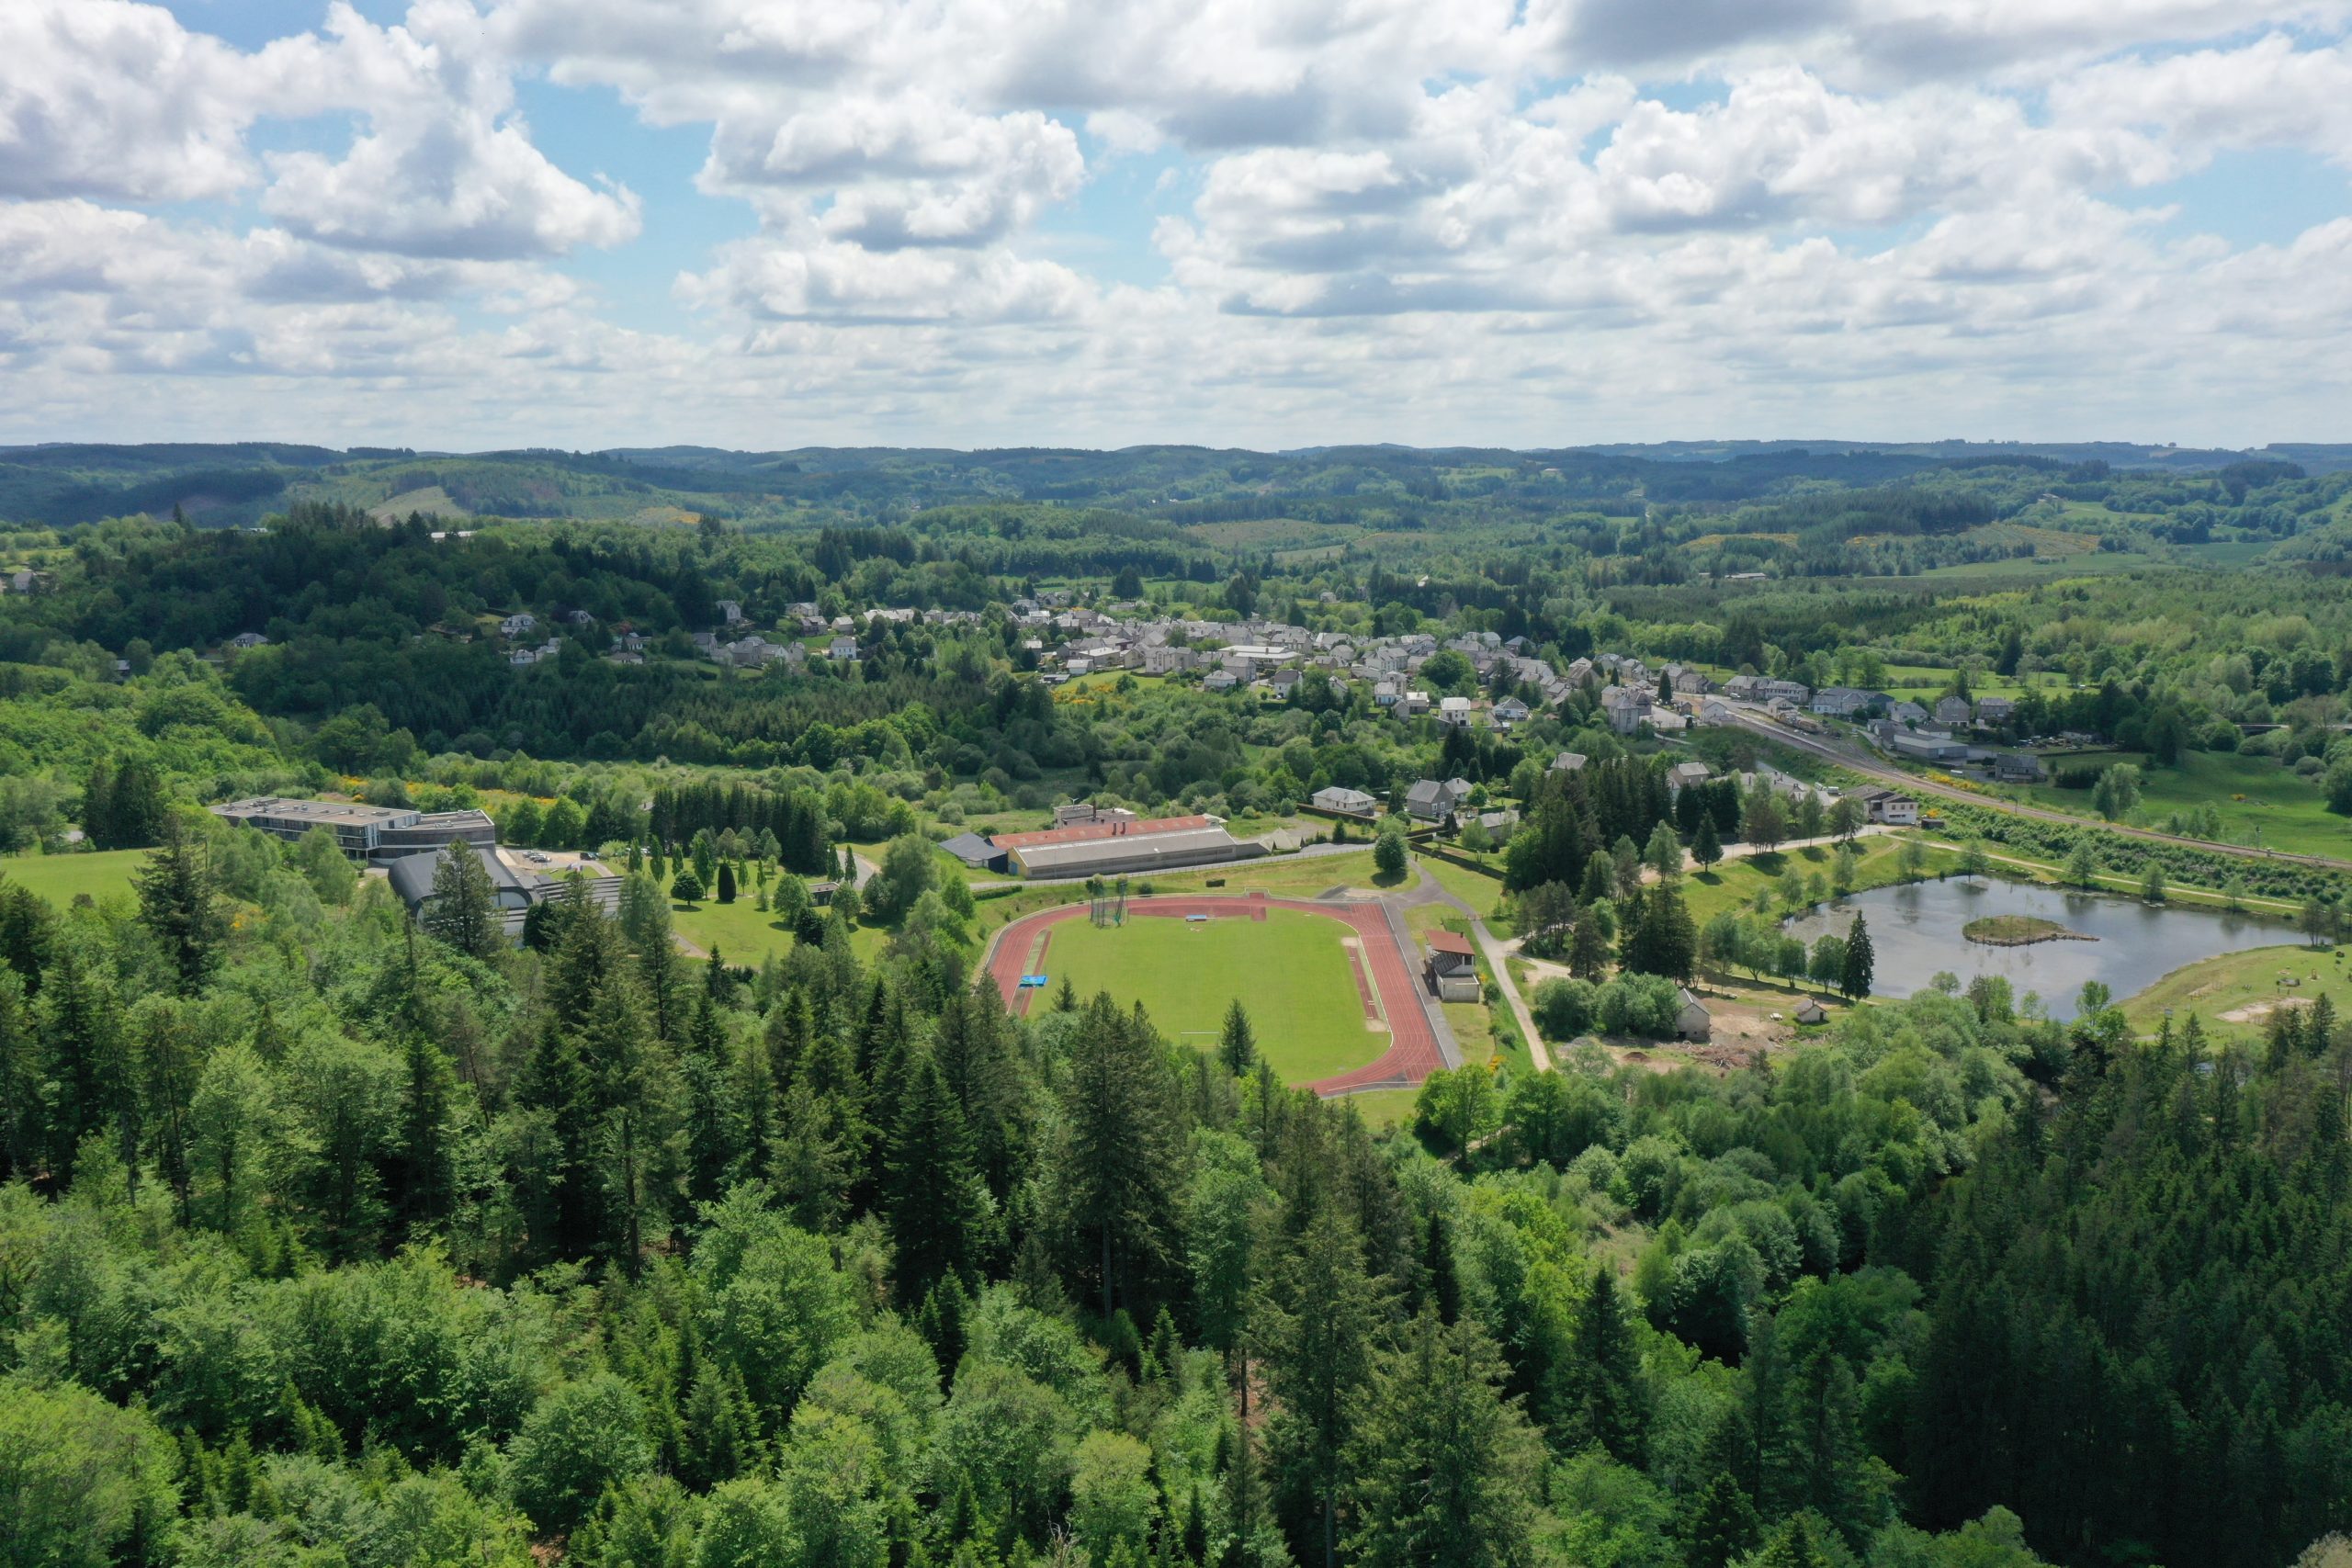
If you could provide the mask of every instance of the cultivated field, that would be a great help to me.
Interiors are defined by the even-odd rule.
[[[1329,918],[1277,908],[1260,920],[1227,916],[1198,922],[1170,918],[1136,918],[1119,927],[1095,927],[1080,917],[1053,925],[1042,964],[1051,998],[1067,978],[1081,998],[1107,990],[1122,1006],[1140,1002],[1163,1034],[1204,1049],[1214,1049],[1229,1003],[1238,998],[1249,1013],[1261,1052],[1283,1080],[1301,1084],[1365,1065],[1388,1049],[1389,1033],[1369,1028],[1350,947],[1354,932]]]
[[[2212,805],[2230,842],[2252,842],[2258,829],[2261,847],[2289,852],[2352,857],[2352,820],[2328,812],[2317,784],[2299,777],[2266,755],[2189,751],[2173,767],[2152,766],[2142,753],[2096,753],[2053,760],[2052,767],[2097,769],[2117,762],[2135,762],[2143,771],[2141,813],[2147,825],[2161,828],[2171,814]],[[2090,791],[2045,785],[1996,790],[1992,793],[2017,796],[2038,806],[2095,818]]]

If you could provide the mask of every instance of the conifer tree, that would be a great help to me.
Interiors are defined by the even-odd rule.
[[[896,1121],[885,1145],[884,1213],[895,1249],[897,1294],[910,1306],[927,1297],[938,1279],[967,1268],[972,1231],[980,1217],[975,1199],[978,1185],[972,1161],[970,1136],[961,1111],[931,1050],[919,1047],[909,1061]]]
[[[1105,1319],[1125,1299],[1139,1305],[1146,1282],[1165,1260],[1171,1239],[1180,1163],[1170,1092],[1156,1037],[1119,1010],[1105,993],[1088,1004],[1072,1036],[1063,1106],[1065,1138],[1056,1170],[1057,1208],[1072,1238],[1082,1238],[1092,1256],[1072,1260],[1080,1275],[1092,1274]]]
[[[1723,850],[1721,840],[1711,815],[1702,812],[1698,815],[1691,839],[1690,855],[1702,871],[1722,860]]]
[[[1870,936],[1863,916],[1857,910],[1847,935],[1842,976],[1839,984],[1840,992],[1849,998],[1858,1000],[1870,995],[1873,987],[1874,973],[1874,957]]]
[[[1223,1024],[1218,1050],[1219,1058],[1236,1079],[1246,1076],[1256,1061],[1257,1054],[1255,1039],[1246,1010],[1238,996],[1230,1003]]]
[[[196,995],[219,963],[228,932],[227,917],[207,854],[173,817],[164,818],[162,845],[134,874],[141,923],[153,934],[178,976],[182,995]]]
[[[1625,967],[1634,972],[1658,975],[1684,982],[1690,978],[1697,955],[1697,932],[1678,888],[1663,881],[1643,894],[1641,912],[1625,946]]]
[[[1533,1560],[1534,1510],[1531,1503],[1542,1461],[1542,1443],[1516,1404],[1498,1391],[1505,1369],[1482,1329],[1468,1318],[1449,1328],[1427,1309],[1413,1321],[1402,1348],[1381,1358],[1376,1381],[1353,1425],[1347,1449],[1352,1524],[1345,1542],[1349,1561],[1364,1568],[1412,1568],[1439,1563],[1469,1568],[1512,1568]]]
[[[1269,1388],[1280,1404],[1280,1419],[1297,1427],[1284,1447],[1298,1457],[1297,1486],[1317,1501],[1319,1522],[1319,1558],[1329,1567],[1337,1558],[1340,1490],[1345,1472],[1342,1461],[1356,1404],[1371,1378],[1373,1337],[1383,1304],[1366,1270],[1359,1234],[1351,1219],[1328,1197],[1272,1267],[1254,1315],[1264,1355]]]
[[[1560,1392],[1566,1407],[1555,1438],[1565,1450],[1597,1441],[1623,1464],[1641,1463],[1646,1422],[1645,1395],[1632,1325],[1618,1291],[1613,1271],[1604,1264],[1597,1269],[1571,1319],[1569,1364],[1559,1375],[1569,1385]]]
[[[503,944],[503,930],[494,888],[479,853],[469,845],[458,842],[440,852],[434,867],[432,893],[420,910],[420,919],[427,934],[466,955],[480,959],[491,958]]]

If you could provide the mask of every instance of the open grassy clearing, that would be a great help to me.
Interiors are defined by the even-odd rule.
[[[2015,558],[1996,561],[1955,564],[1931,569],[1905,579],[1956,587],[1972,580],[2007,584],[2019,581],[2055,582],[2091,576],[2108,576],[2158,565],[2153,557],[2138,552],[2098,552],[2058,558]]]
[[[131,877],[152,852],[133,849],[70,854],[11,856],[0,860],[0,870],[8,881],[26,887],[60,908],[71,904],[75,896],[87,893],[95,899],[131,893]]]
[[[1349,950],[1342,942],[1354,933],[1330,919],[1276,908],[1262,921],[1229,916],[1197,921],[1158,917],[1135,919],[1119,927],[1097,927],[1080,919],[1053,925],[1042,965],[1051,993],[1067,979],[1082,998],[1105,990],[1123,1005],[1139,1002],[1164,1035],[1204,1050],[1216,1047],[1227,1008],[1238,998],[1249,1013],[1261,1052],[1286,1082],[1305,1082],[1352,1069],[1376,1058],[1389,1045],[1389,1032],[1367,1028]]]
[[[1376,1132],[1410,1122],[1419,1090],[1410,1089],[1366,1090],[1346,1097],[1344,1102],[1356,1110],[1368,1127]]]
[[[795,939],[773,913],[759,911],[748,891],[730,906],[708,898],[694,906],[671,903],[673,925],[676,933],[707,955],[716,944],[728,965],[757,968],[770,953],[781,956],[791,950]],[[876,960],[890,939],[891,931],[860,922],[850,929],[851,948],[863,964]]]
[[[1321,523],[1295,518],[1271,518],[1190,525],[1185,533],[1203,543],[1228,550],[1272,550],[1278,552],[1342,547],[1363,536],[1363,530],[1355,525]]]
[[[769,953],[783,954],[791,949],[795,939],[773,913],[758,910],[748,895],[726,906],[708,898],[691,906],[672,902],[672,921],[676,933],[706,954],[717,947],[728,964],[756,967]]]
[[[2290,943],[2228,953],[2177,969],[2120,1004],[2137,1032],[2154,1032],[2169,1009],[2177,1030],[2193,1012],[2211,1036],[2254,1039],[2266,1033],[2270,1010],[2282,1003],[2310,1003],[2324,993],[2341,1015],[2352,1009],[2352,976],[2348,976],[2344,949],[2314,949],[2307,945]]]
[[[473,515],[458,504],[441,486],[435,485],[400,492],[369,508],[370,515],[380,521],[404,521],[413,513],[422,513],[454,520],[464,520]]]

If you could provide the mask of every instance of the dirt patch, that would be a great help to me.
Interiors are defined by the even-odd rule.
[[[1797,998],[1785,1004],[1770,1005],[1737,998],[1721,997],[1702,991],[1699,993],[1713,1021],[1708,1043],[1691,1053],[1695,1057],[1701,1049],[1731,1048],[1743,1062],[1758,1050],[1772,1050],[1787,1046],[1794,1037],[1796,1028],[1789,1017]]]
[[[2222,1021],[2242,1024],[2262,1022],[2281,1009],[2300,1009],[2312,1006],[2312,998],[2296,997],[2250,1003],[2221,1012],[2218,1016]]]

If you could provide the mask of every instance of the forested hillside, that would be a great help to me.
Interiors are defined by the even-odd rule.
[[[1575,1061],[1458,1112],[1458,1145],[1373,1140],[1354,1114],[1178,1043],[1103,999],[1016,1021],[923,935],[862,964],[842,920],[755,976],[685,962],[670,944],[666,902],[640,877],[612,918],[572,907],[522,951],[447,919],[423,936],[338,862],[239,834],[232,854],[159,852],[135,900],[64,911],[1,892],[0,1080],[9,1186],[0,1191],[13,1562],[523,1562],[537,1540],[583,1564],[1089,1561],[1106,1563],[2278,1563],[2352,1508],[2344,1038],[2331,1024],[2280,1038],[2267,1061],[2206,1055],[2194,1033],[2136,1048],[2112,1010],[2067,1028],[2012,1016],[1996,991],[1860,1010],[1817,1049],[1720,1080]]]

